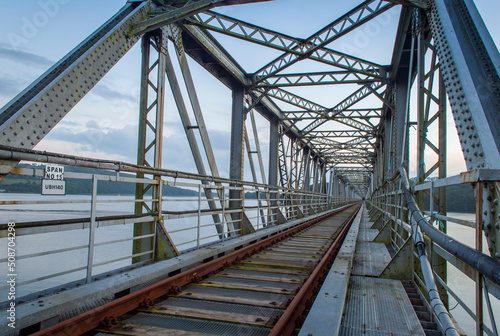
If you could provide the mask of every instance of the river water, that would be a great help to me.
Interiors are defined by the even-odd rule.
[[[82,267],[87,264],[88,252],[86,248],[49,255],[44,255],[23,260],[24,255],[37,254],[54,250],[87,245],[89,240],[89,229],[76,230],[21,236],[16,237],[16,263],[18,284],[33,279],[42,278],[51,274]],[[75,195],[59,196],[45,196],[29,194],[0,194],[0,201],[21,200],[26,201],[53,200],[54,204],[0,205],[0,223],[37,221],[66,218],[79,218],[88,217],[90,213],[90,196]],[[450,265],[448,269],[448,284],[474,311],[475,303],[474,282]],[[17,297],[84,278],[87,270],[80,270],[71,273],[43,280],[17,287]],[[133,214],[135,203],[123,201],[134,199],[130,196],[99,196],[99,201],[114,200],[122,201],[119,203],[98,203],[97,216],[108,216],[122,214]],[[133,242],[128,241],[94,247],[94,264],[116,259],[131,254]],[[95,243],[124,239],[132,236],[133,224],[98,227],[95,238]],[[474,229],[452,223],[448,223],[448,233],[461,242],[474,247]],[[177,198],[168,198],[163,204],[164,209],[179,211],[196,209],[198,204],[195,198]],[[468,335],[475,335],[475,323],[459,305],[450,312]],[[185,249],[194,247],[195,243],[184,243],[195,238],[198,230],[194,229],[170,234],[175,244]],[[169,232],[186,227],[197,227],[197,217],[166,221],[165,225]],[[7,291],[5,287],[8,271],[6,262],[0,262],[0,302],[7,300]],[[93,268],[93,275],[130,265],[130,259],[126,259]],[[447,213],[452,217],[474,221],[474,214],[460,213]],[[201,229],[201,236],[213,236],[217,231],[211,226]],[[0,238],[0,251],[7,251],[7,238]],[[500,302],[492,297],[493,311],[500,312]],[[82,201],[87,203],[61,203],[60,200]],[[201,225],[210,223],[211,217],[204,217]],[[456,301],[450,297],[450,307],[455,307]],[[485,309],[485,321],[489,326],[489,320]],[[0,259],[6,258],[6,254],[2,252]],[[218,239],[214,237],[202,242]]]

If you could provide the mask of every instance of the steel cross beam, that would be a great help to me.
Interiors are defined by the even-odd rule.
[[[325,157],[329,163],[338,164],[354,163],[355,164],[371,164],[371,158],[365,157],[367,156],[358,155],[354,155],[350,153],[334,153],[336,154],[330,156],[326,155],[325,156]]]
[[[256,84],[261,81],[270,76],[281,71],[302,59],[310,57],[314,54],[319,57],[323,58],[319,49],[351,31],[394,6],[394,4],[379,0],[367,0],[305,40],[304,48],[299,54],[287,52],[277,58],[256,72],[252,78],[252,83]]]
[[[295,106],[315,113],[322,117],[328,117],[328,109],[325,107],[311,101],[289,92],[278,88],[272,88],[267,92],[267,96],[269,96],[290,104]]]
[[[342,114],[346,117],[356,119],[362,119],[381,118],[382,114],[382,108],[362,108],[358,109],[345,109]],[[291,118],[287,116],[289,116],[291,115],[297,118],[303,118],[306,116],[303,114],[309,111],[294,111],[288,110],[290,111],[282,111],[282,114],[286,116],[288,120]]]
[[[350,138],[355,137],[366,137],[367,135],[371,135],[373,134],[369,132],[365,132],[357,130],[333,130],[329,131],[313,131],[309,132],[307,136],[305,137],[306,139],[311,138],[317,137],[330,138],[341,138],[346,137]]]
[[[202,27],[206,29],[254,43],[262,45],[296,55],[301,55],[305,53],[308,48],[306,40],[294,37],[271,30],[236,19],[222,14],[211,11],[205,11],[194,16],[189,19],[189,23]],[[366,60],[343,53],[323,47],[319,47],[316,52],[310,55],[311,59],[374,78],[379,78],[383,77],[381,70],[383,66]]]
[[[340,142],[326,138],[318,137],[310,139],[311,143],[316,143],[324,146],[319,146],[316,148],[330,148],[334,150],[341,150],[345,149],[354,148],[365,149],[370,147],[372,148],[374,147],[372,143],[370,143],[367,137],[363,137],[357,138],[347,142]]]
[[[149,11],[153,9],[150,3],[133,3],[129,2],[115,15],[70,52],[0,110],[0,144],[31,149],[39,143],[48,133],[97,83],[130,49],[140,38],[126,38],[125,31],[131,25],[137,22]],[[30,122],[36,120],[36,123]]]
[[[319,119],[310,124],[303,129],[302,134],[305,135],[311,131],[315,129],[329,120],[335,119],[337,121],[341,120],[338,118],[334,118],[338,115],[341,115],[344,110],[358,102],[368,96],[381,87],[386,84],[380,82],[376,82],[362,87],[331,109],[332,115],[327,119]],[[361,125],[366,126],[360,129],[367,130],[371,130],[371,127],[368,127],[363,124]]]
[[[337,115],[330,116],[328,113],[329,110],[331,111],[335,109],[327,109],[327,108],[289,92],[278,88],[273,88],[268,91],[268,96],[273,97],[287,103],[314,113],[319,114],[315,122],[319,122],[323,121],[332,120],[363,131],[373,131],[373,127],[360,122],[351,118],[345,118],[342,111],[338,111]],[[302,136],[308,133],[301,132]],[[356,102],[354,100],[351,105]],[[322,119],[318,119],[318,117],[322,117]],[[336,106],[342,106],[340,104]],[[285,115],[284,119],[287,119]]]
[[[380,81],[380,79],[376,79],[370,76],[351,71],[331,71],[329,72],[299,73],[289,74],[273,75],[268,77],[256,85],[258,87],[279,87],[300,86],[323,85],[348,84],[362,84],[371,83],[376,81]]]
[[[246,0],[242,1],[224,0],[186,0],[181,7],[165,6],[154,12],[149,13],[151,17],[135,24],[128,33],[128,36],[138,36],[162,27],[193,15],[201,11],[209,9],[218,6],[223,6],[247,3],[269,1],[273,0]]]

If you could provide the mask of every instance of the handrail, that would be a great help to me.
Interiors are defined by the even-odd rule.
[[[410,192],[410,188],[405,169],[401,166],[400,172],[402,187],[410,214],[413,240],[418,254],[422,272],[429,299],[430,304],[442,326],[445,336],[452,335],[457,336],[459,335],[451,319],[447,309],[442,302],[439,296],[432,269],[426,254],[425,245],[424,241],[418,227],[419,227],[425,232],[422,226],[427,226],[435,229],[427,223],[418,208],[414,199]]]
[[[408,208],[412,217],[415,217],[415,220],[422,231],[432,240],[448,252],[455,256],[485,276],[493,282],[500,285],[500,262],[483,253],[457,241],[429,224],[424,218],[410,192],[409,184],[405,170],[402,168],[403,193],[404,192]]]
[[[147,167],[127,162],[111,160],[94,159],[72,155],[41,151],[8,146],[0,144],[0,160],[29,161],[43,163],[48,163],[82,167],[134,173],[139,173],[183,179],[187,179],[217,183],[226,183],[276,189],[283,190],[294,190],[296,189],[248,181],[237,180],[226,178],[209,176],[186,172],[176,171],[161,168]],[[300,193],[311,195],[326,195],[326,194],[308,191],[305,190]],[[10,171],[0,172],[0,174],[6,174]]]

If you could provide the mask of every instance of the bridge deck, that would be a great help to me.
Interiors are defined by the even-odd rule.
[[[365,208],[359,225],[353,225],[340,252],[327,277],[298,336],[341,335],[426,335],[400,280],[378,278],[383,269],[387,266],[391,258],[385,244],[374,241],[380,230],[373,229]]]

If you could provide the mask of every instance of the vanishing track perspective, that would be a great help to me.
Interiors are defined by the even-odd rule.
[[[289,335],[300,326],[308,309],[339,249],[360,206],[353,205],[307,222],[219,258],[136,291],[98,308],[62,322],[50,328],[40,331],[36,335],[55,335],[82,334],[103,336],[112,335]]]

